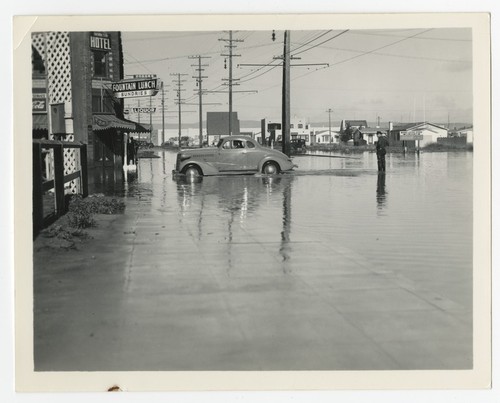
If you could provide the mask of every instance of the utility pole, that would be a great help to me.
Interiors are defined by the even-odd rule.
[[[164,88],[164,84],[162,80],[161,85],[162,97],[161,101],[162,109],[162,132],[161,145],[163,145],[165,141],[165,107]]]
[[[239,85],[233,82],[238,79],[233,79],[232,72],[233,63],[232,62],[233,57],[239,57],[242,55],[233,54],[233,48],[237,46],[232,44],[235,42],[244,42],[240,39],[233,39],[233,31],[229,30],[229,39],[223,38],[219,39],[219,41],[224,41],[230,43],[224,46],[229,49],[229,54],[222,54],[221,56],[229,57],[229,76],[227,86],[228,84],[229,94],[229,135],[232,135],[232,110],[233,112],[232,95],[233,91],[232,90],[233,85]],[[226,69],[226,63],[225,66]]]
[[[181,128],[182,122],[181,118],[182,110],[181,106],[183,102],[183,100],[181,97],[181,91],[185,91],[182,88],[182,83],[186,81],[187,80],[181,80],[181,76],[184,76],[188,74],[175,73],[177,74],[170,74],[173,76],[177,76],[177,80],[173,80],[177,85],[177,100],[176,102],[178,106],[178,142],[179,150],[181,147]]]
[[[329,133],[330,143],[332,143],[333,142],[331,128],[331,116],[332,110],[330,107],[327,111],[329,115]]]
[[[138,122],[140,125],[140,116],[141,118],[140,111],[140,105],[141,107],[140,103],[140,99],[136,100],[138,101]]]
[[[377,116],[377,128],[380,128],[380,116]]]
[[[330,65],[327,63],[311,63],[291,64],[290,61],[293,60],[300,59],[300,57],[295,57],[290,54],[290,31],[286,30],[284,34],[284,50],[283,55],[274,57],[274,59],[282,59],[283,72],[282,95],[282,126],[283,148],[284,153],[289,156],[291,152],[290,135],[290,67],[296,67],[317,66],[321,65],[326,66]],[[279,66],[279,64],[275,65],[267,64],[253,64],[239,64],[239,66],[260,66],[264,67],[271,66]],[[273,42],[275,39],[275,33],[273,30],[272,38]],[[264,138],[264,133],[261,134]]]
[[[149,96],[149,115],[150,119],[149,134],[149,143],[152,143],[152,98],[153,97]]]
[[[290,31],[286,30],[284,34],[283,70],[283,78],[282,101],[282,138],[283,136],[282,145],[283,153],[290,156],[291,152],[290,135]]]
[[[198,76],[192,76],[198,81],[196,81],[198,89],[199,103],[199,147],[202,148],[203,146],[203,119],[202,104],[203,106],[202,99],[203,91],[202,86],[203,78],[209,78],[206,76],[202,76],[202,71],[204,71],[201,66],[205,67],[209,65],[202,65],[201,59],[205,58],[207,59],[211,57],[204,57],[200,55],[194,56],[188,58],[193,59],[198,58],[198,65],[192,65],[192,67],[199,67],[195,70],[198,71]]]

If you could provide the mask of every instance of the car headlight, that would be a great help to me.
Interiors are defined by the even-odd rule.
[[[189,159],[192,157],[189,155],[185,154],[181,154],[180,157],[180,161],[184,161]]]

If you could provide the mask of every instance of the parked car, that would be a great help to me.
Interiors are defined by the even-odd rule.
[[[183,174],[191,176],[227,174],[248,174],[252,173],[277,174],[281,172],[293,170],[294,165],[291,158],[279,151],[268,148],[261,145],[255,140],[250,137],[242,136],[229,136],[220,139],[216,147],[182,150],[178,152],[174,174]]]
[[[306,140],[304,139],[291,139],[290,144],[290,148],[291,154],[302,154],[306,152],[307,151],[306,146]],[[282,148],[282,143],[281,139],[277,141],[274,144],[273,148],[276,149],[281,150]]]

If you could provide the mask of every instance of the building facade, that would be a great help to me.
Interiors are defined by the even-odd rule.
[[[42,32],[32,34],[32,53],[33,137],[81,142],[87,145],[87,157],[89,168],[100,166],[112,166],[119,167],[123,166],[124,144],[124,133],[136,130],[136,124],[123,118],[123,101],[115,98],[111,90],[111,83],[123,80],[123,58],[120,32]]]
[[[261,133],[260,142],[269,145],[277,141],[282,141],[282,124],[281,119],[271,118],[265,118],[261,120]],[[314,144],[314,135],[308,122],[307,123],[305,118],[292,118],[290,122],[290,134],[291,140],[300,139],[304,139],[307,145]]]

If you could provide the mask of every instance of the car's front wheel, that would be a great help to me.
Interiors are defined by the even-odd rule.
[[[187,167],[182,172],[188,177],[195,177],[202,176],[202,172],[201,171],[197,166],[192,165]]]
[[[280,172],[280,168],[278,164],[272,161],[269,161],[264,164],[262,169],[262,173],[268,175],[272,175],[277,174]]]

